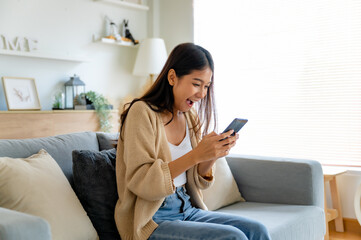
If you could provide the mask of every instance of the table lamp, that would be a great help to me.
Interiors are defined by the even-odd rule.
[[[151,39],[146,39],[142,41],[139,47],[133,71],[133,74],[139,76],[150,76],[149,86],[153,84],[154,79],[154,75],[159,74],[163,67],[167,59],[166,47],[163,39],[157,38],[149,38]]]

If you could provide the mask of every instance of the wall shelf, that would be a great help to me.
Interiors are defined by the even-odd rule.
[[[37,58],[55,60],[67,61],[78,62],[88,62],[89,60],[87,59],[76,57],[60,55],[51,54],[47,53],[32,52],[28,52],[11,50],[0,49],[0,55],[6,55],[13,56],[26,57]]]
[[[95,0],[93,1],[104,2],[118,5],[119,7],[123,7],[133,9],[147,11],[149,10],[149,7],[145,5],[133,3],[128,2],[121,0]]]
[[[104,38],[102,38],[99,40],[95,42],[100,42],[106,44],[116,45],[121,46],[133,48],[137,48],[139,44],[137,45],[127,43],[117,42],[115,40]]]

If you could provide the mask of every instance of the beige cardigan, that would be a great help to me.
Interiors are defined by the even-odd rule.
[[[119,198],[115,210],[115,219],[118,230],[123,240],[143,240],[147,239],[158,226],[152,219],[153,216],[160,207],[166,196],[173,194],[175,190],[168,165],[171,160],[171,154],[169,149],[164,127],[160,114],[155,112],[144,102],[138,101],[131,107],[124,125],[123,138],[119,138],[116,161],[116,167],[117,187]],[[187,171],[187,182],[186,186],[187,192],[191,197],[191,201],[194,206],[203,209],[207,209],[203,201],[202,194],[200,190],[209,187],[213,182],[213,176],[209,182],[197,174],[197,165]],[[194,119],[189,112],[185,114],[187,120],[188,126],[194,126]],[[191,141],[193,149],[197,144],[197,139],[193,131],[190,131]]]

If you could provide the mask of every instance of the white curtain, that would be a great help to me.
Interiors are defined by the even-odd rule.
[[[237,117],[250,119],[247,125],[239,132],[240,138],[237,145],[231,153],[314,159],[328,165],[361,166],[361,0],[242,0],[194,0],[195,42],[212,52],[215,62],[215,85],[218,110],[219,131],[223,130],[233,118]]]

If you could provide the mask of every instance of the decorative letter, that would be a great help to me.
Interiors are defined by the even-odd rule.
[[[4,35],[0,35],[0,49],[5,49],[4,39],[5,39]]]
[[[4,46],[4,49],[9,49],[8,41],[7,36],[3,35],[2,34]]]
[[[11,50],[16,50],[20,49],[21,52],[23,50],[23,46],[20,44],[19,37],[16,37],[16,40],[14,45],[11,41],[7,40],[7,38],[5,38],[5,43],[8,49]]]
[[[29,52],[35,50],[37,50],[37,45],[38,41],[34,39],[26,38],[24,39],[27,39],[28,44],[28,48]]]

